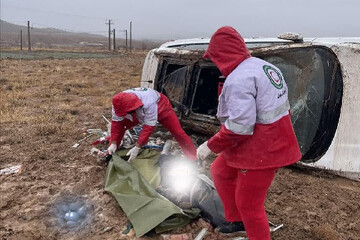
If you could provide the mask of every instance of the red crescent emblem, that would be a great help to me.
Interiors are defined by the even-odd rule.
[[[278,77],[277,74],[275,76],[273,75],[274,73],[273,71],[270,71],[270,74],[276,83],[278,83],[280,80]],[[276,76],[276,77],[275,77]]]

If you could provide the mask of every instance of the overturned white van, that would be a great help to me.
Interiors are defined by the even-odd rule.
[[[305,166],[326,169],[348,178],[360,181],[360,38],[320,38],[304,39],[297,37],[291,40],[278,38],[266,39],[261,38],[244,39],[252,55],[263,59],[279,67],[283,73],[289,89],[289,99],[291,107],[291,116],[294,128],[303,157],[300,163]],[[178,112],[183,126],[204,134],[212,135],[218,130],[220,123],[215,117],[218,103],[218,94],[225,79],[217,68],[211,61],[201,58],[207,47],[210,39],[198,39],[180,40],[168,42],[156,49],[151,50],[146,57],[142,73],[141,86],[155,89],[167,95]]]

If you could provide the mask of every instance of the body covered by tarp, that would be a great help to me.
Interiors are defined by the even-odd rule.
[[[155,191],[160,182],[159,173],[159,168],[156,164],[159,156],[159,152],[152,150],[146,149],[130,164],[120,157],[125,155],[126,151],[119,151],[113,155],[112,159],[109,163],[105,180],[105,190],[111,193],[117,201],[134,227],[137,237],[141,237],[154,228],[157,233],[182,227],[189,223],[191,218],[196,218],[200,212],[196,209],[192,210],[183,210]]]

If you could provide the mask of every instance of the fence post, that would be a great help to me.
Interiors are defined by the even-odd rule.
[[[23,44],[22,35],[22,28],[20,31],[20,48],[21,52],[23,49],[23,45],[22,42]]]
[[[125,49],[127,53],[128,50],[128,34],[126,29],[125,32],[125,37],[126,35],[125,42]]]
[[[115,52],[116,48],[116,44],[115,33],[115,29],[113,29],[113,49]]]
[[[30,21],[27,21],[28,31],[28,51],[31,51],[31,42],[30,39],[31,41],[30,34]]]
[[[108,30],[108,50],[111,51],[111,24],[112,24],[110,19],[109,18],[108,23],[105,24],[109,25]]]
[[[132,50],[132,21],[130,21],[130,53]]]

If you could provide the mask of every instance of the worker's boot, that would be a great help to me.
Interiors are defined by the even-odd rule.
[[[218,226],[215,230],[216,232],[225,233],[232,233],[245,231],[245,228],[243,222],[226,222],[228,223]]]

